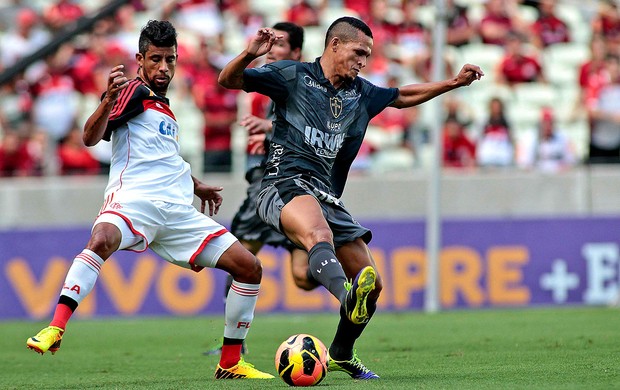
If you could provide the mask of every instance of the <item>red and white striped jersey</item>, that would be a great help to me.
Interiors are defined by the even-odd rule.
[[[183,160],[179,153],[178,133],[179,129],[176,119],[170,108],[168,99],[154,93],[140,78],[129,81],[129,86],[122,90],[110,114],[107,128],[103,140],[112,140],[112,157],[108,184],[104,194],[107,200],[112,193],[115,200],[137,197],[164,201],[177,204],[193,204],[193,183],[189,164]]]

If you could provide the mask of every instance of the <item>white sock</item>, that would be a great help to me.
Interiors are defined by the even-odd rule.
[[[234,339],[245,339],[249,330],[253,318],[259,290],[260,284],[250,284],[240,283],[233,280],[231,287],[227,296],[225,310],[225,324],[224,337]]]
[[[79,304],[92,290],[99,275],[101,267],[104,263],[103,259],[93,252],[85,248],[81,253],[76,256],[66,276],[64,285],[60,294],[66,296],[74,300]]]

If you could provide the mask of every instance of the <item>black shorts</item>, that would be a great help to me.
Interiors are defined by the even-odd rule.
[[[292,177],[280,180],[270,184],[261,191],[258,197],[258,214],[262,220],[274,228],[281,232],[280,217],[282,208],[296,196],[309,195],[315,197],[320,204],[324,215],[333,233],[335,247],[339,247],[360,237],[367,244],[372,240],[372,232],[358,223],[346,209],[342,201],[320,190],[299,175]]]
[[[296,246],[282,234],[275,230],[260,219],[256,212],[257,208],[257,198],[260,191],[262,175],[265,170],[259,167],[255,167],[246,173],[246,178],[249,183],[246,198],[233,218],[231,225],[231,233],[236,236],[239,240],[248,241],[257,241],[275,247],[283,247],[291,252]]]

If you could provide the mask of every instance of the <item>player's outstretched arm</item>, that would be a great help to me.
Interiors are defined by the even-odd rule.
[[[480,67],[466,63],[455,77],[442,81],[407,85],[399,88],[399,96],[391,106],[398,108],[406,108],[421,104],[437,96],[463,86],[468,86],[473,82],[480,79],[484,74]]]
[[[223,187],[210,186],[202,182],[193,176],[192,175],[192,179],[194,184],[194,193],[197,197],[201,199],[201,213],[205,213],[206,203],[209,207],[209,215],[212,216],[218,213],[220,207],[223,201],[222,195],[218,192],[222,191]]]
[[[225,66],[220,73],[218,79],[218,83],[222,86],[229,89],[243,89],[243,70],[255,59],[269,52],[276,40],[283,38],[283,35],[276,35],[274,31],[270,28],[261,28],[249,42],[247,48]]]
[[[84,126],[83,141],[86,146],[94,146],[101,140],[105,132],[108,122],[108,118],[118,97],[120,91],[128,86],[128,80],[125,76],[123,71],[124,65],[116,65],[111,71],[108,78],[108,86],[107,91],[103,99],[93,114],[89,117]]]

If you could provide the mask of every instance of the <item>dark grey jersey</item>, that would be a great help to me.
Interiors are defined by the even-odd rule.
[[[245,69],[244,74],[244,90],[250,92],[255,91],[270,97],[275,103],[275,119],[265,175],[263,179],[263,188],[276,180],[301,174],[323,191],[330,192],[338,197],[342,194],[350,166],[359,150],[369,121],[395,100],[398,95],[398,89],[378,87],[359,77],[336,90],[325,77],[318,59],[313,63],[284,60],[272,63],[259,68]]]

